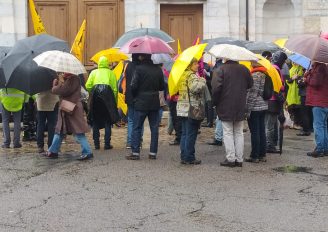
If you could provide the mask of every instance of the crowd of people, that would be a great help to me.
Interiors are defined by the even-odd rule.
[[[132,61],[126,62],[119,82],[110,66],[110,60],[101,56],[96,67],[90,74],[85,83],[83,77],[67,73],[58,73],[51,90],[29,96],[18,90],[9,88],[0,90],[3,133],[2,149],[10,148],[11,140],[9,125],[10,118],[13,117],[14,125],[13,148],[21,148],[21,122],[23,118],[23,140],[36,140],[39,153],[48,158],[57,158],[63,139],[66,135],[73,134],[76,140],[81,146],[81,154],[78,160],[87,160],[93,157],[92,149],[85,135],[92,127],[94,150],[101,149],[99,129],[105,129],[103,142],[105,150],[113,148],[111,141],[111,129],[121,118],[117,108],[118,93],[124,94],[128,110],[127,115],[127,129],[126,148],[132,150],[125,158],[131,160],[139,160],[142,146],[145,119],[148,118],[151,136],[149,159],[156,159],[158,151],[159,129],[164,104],[168,105],[169,113],[168,134],[175,132],[175,139],[168,144],[180,147],[180,157],[182,165],[196,165],[202,162],[195,157],[195,145],[201,127],[215,127],[213,140],[207,144],[217,146],[225,145],[226,159],[219,165],[230,167],[241,167],[244,161],[252,163],[266,162],[266,154],[281,152],[279,145],[280,131],[284,126],[288,114],[293,123],[289,127],[300,130],[297,136],[309,136],[313,131],[316,147],[306,155],[317,158],[328,155],[328,95],[325,91],[328,87],[328,68],[326,64],[314,62],[308,70],[295,63],[289,62],[288,57],[282,50],[272,53],[266,51],[261,54],[268,60],[278,72],[283,84],[279,91],[274,91],[272,82],[267,69],[258,62],[251,62],[251,70],[236,61],[218,58],[213,66],[197,59],[193,58],[180,79],[177,94],[172,96],[168,91],[167,84],[169,73],[162,64],[154,64],[151,54],[132,54]],[[251,135],[251,152],[249,156],[244,155],[244,123],[246,119]],[[88,94],[88,103],[84,105],[80,93]],[[48,134],[47,149],[45,149],[45,130]]]

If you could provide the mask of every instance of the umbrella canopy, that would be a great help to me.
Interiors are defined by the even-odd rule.
[[[299,54],[293,54],[288,57],[292,62],[293,62],[297,64],[302,66],[303,68],[308,69],[310,67],[311,61],[311,60],[304,56]]]
[[[106,58],[110,61],[108,62],[118,62],[122,60],[127,60],[129,57],[117,48],[111,48],[109,49],[108,49],[100,51],[93,56],[90,60],[95,61],[93,62],[98,63],[100,57],[103,56],[108,57]]]
[[[45,51],[52,50],[64,50],[69,51],[68,44],[64,41],[47,34],[40,34],[17,41],[15,45],[1,62],[1,66],[3,70],[3,74],[6,80],[6,87],[18,89],[29,94],[33,94],[50,89],[52,85],[52,81],[55,75],[53,71],[40,67],[33,61],[33,58]]]
[[[293,52],[298,53],[310,59],[311,60],[323,63],[328,63],[328,40],[324,39],[317,35],[300,35],[289,38],[285,45],[285,47]]]
[[[262,56],[258,54],[256,54],[257,58],[260,59],[256,62],[258,63],[267,69],[267,73],[268,75],[271,79],[273,84],[273,88],[275,92],[279,92],[282,86],[282,82],[280,76],[278,72],[273,66],[270,62],[270,61],[266,59]],[[251,63],[248,61],[239,62],[244,65],[249,69],[251,69]]]
[[[280,49],[277,45],[271,42],[257,41],[254,41],[247,43],[246,46],[247,49],[255,53],[262,53],[264,51],[269,51],[273,53],[274,52]]]
[[[54,51],[49,51],[45,52],[34,58],[34,61],[40,66],[59,72],[69,73],[77,75],[84,73],[87,73],[85,68],[81,62],[73,55],[72,54],[60,51],[52,50]]]
[[[257,59],[256,55],[250,51],[242,47],[237,46],[228,44],[218,44],[220,45],[215,45],[210,49],[208,53],[212,55],[217,58],[222,58],[235,61],[249,61],[253,60],[256,61]]]
[[[114,47],[120,48],[132,39],[143,36],[147,35],[158,38],[166,42],[167,43],[174,42],[174,39],[169,35],[165,32],[159,29],[155,28],[138,28],[140,29],[135,29],[127,32],[122,35],[116,42],[113,46]]]
[[[171,62],[172,60],[171,56],[168,54],[152,54],[151,58],[154,64],[162,64]]]
[[[172,54],[175,52],[174,51],[167,43],[162,40],[158,38],[146,35],[147,36],[138,37],[131,40],[122,47],[121,50],[122,51],[126,53],[132,54],[133,53],[143,53],[147,54],[164,53]]]
[[[239,40],[228,37],[219,37],[211,39],[206,39],[201,42],[202,43],[206,43],[208,44],[205,50],[208,51],[215,45],[220,44],[226,44],[235,45],[241,47],[245,47],[246,49],[246,46],[245,45],[249,42],[247,41]]]
[[[207,45],[208,44],[198,44],[200,45],[195,45],[186,49],[178,56],[173,65],[170,74],[168,81],[169,94],[172,96],[178,92],[179,82],[181,77],[183,73],[189,65],[192,59],[195,58],[198,60],[202,57],[203,53],[204,50]]]
[[[282,38],[275,40],[273,43],[277,45],[278,47],[283,48],[284,48],[286,43],[288,39],[289,38]]]

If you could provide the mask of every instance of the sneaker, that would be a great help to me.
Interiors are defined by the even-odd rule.
[[[44,147],[38,147],[38,153],[40,154],[45,152]]]
[[[111,145],[105,145],[104,148],[104,150],[108,150],[113,149],[113,146]]]
[[[243,162],[238,162],[236,159],[235,164],[235,166],[238,167],[242,167],[243,166]]]
[[[304,131],[295,135],[300,136],[310,136],[311,134],[311,132],[304,132]]]
[[[245,162],[255,163],[259,163],[259,159],[255,158],[253,158],[249,157],[251,158],[247,158],[246,157]]]
[[[220,166],[231,167],[236,167],[236,166],[235,162],[231,162],[226,159],[222,162],[220,162]]]
[[[222,141],[220,141],[215,139],[214,138],[212,142],[209,142],[206,144],[211,145],[222,146],[223,145]]]
[[[6,144],[2,144],[1,147],[2,148],[10,148],[10,145]]]
[[[266,149],[266,153],[279,153],[281,152],[274,147],[269,147]]]
[[[13,148],[21,148],[22,146],[23,145],[19,143],[19,144],[14,145]]]
[[[81,161],[88,160],[93,158],[93,154],[92,153],[90,154],[82,154],[77,160]]]
[[[99,150],[100,149],[100,145],[98,144],[94,144],[94,146],[95,150]]]
[[[260,157],[259,160],[259,162],[267,162],[267,161],[266,157]]]
[[[126,149],[131,149],[131,144],[127,143],[126,145]]]
[[[201,164],[201,160],[196,160],[196,159],[192,161],[187,161],[181,160],[181,162],[180,163],[184,165],[197,165]]]
[[[308,156],[315,158],[324,157],[325,155],[325,153],[323,152],[314,151],[312,152],[308,152],[307,155]]]
[[[157,159],[157,156],[156,155],[158,154],[154,153],[149,153],[148,157],[149,159],[153,159],[153,160]]]
[[[44,154],[45,157],[54,159],[58,158],[58,153],[52,153],[48,151],[45,153]]]
[[[140,155],[134,154],[130,154],[125,157],[127,160],[140,160]]]

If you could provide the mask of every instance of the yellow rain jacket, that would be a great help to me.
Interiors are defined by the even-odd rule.
[[[22,110],[25,99],[27,95],[23,92],[19,90],[12,88],[5,88],[0,90],[0,99],[2,104],[7,111],[12,112],[17,112],[21,110]]]
[[[109,85],[111,88],[114,94],[117,103],[117,98],[118,90],[116,77],[113,71],[109,69],[109,63],[107,58],[103,56],[99,59],[98,65],[98,69],[92,71],[86,83],[86,88],[90,93],[91,91],[95,85],[102,84]]]
[[[289,88],[288,91],[286,99],[288,106],[295,105],[301,105],[301,99],[299,93],[299,88],[296,80],[295,80],[291,82],[286,81]],[[290,77],[292,77],[296,75],[299,77],[302,77],[303,75],[303,71],[301,66],[297,65],[293,65],[291,69],[290,70]]]

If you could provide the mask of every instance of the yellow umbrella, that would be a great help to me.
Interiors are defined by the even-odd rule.
[[[281,48],[285,48],[285,45],[288,39],[289,38],[282,38],[275,40],[274,43]]]
[[[282,84],[280,76],[278,72],[269,61],[262,56],[258,54],[255,55],[260,59],[256,62],[258,63],[267,69],[267,73],[270,77],[272,81],[273,85],[273,88],[275,92],[279,92],[282,86]],[[252,69],[251,62],[247,61],[240,61],[239,63],[244,65],[250,70]]]
[[[125,102],[125,98],[124,94],[120,93],[118,93],[117,106],[117,108],[121,108],[123,113],[126,115],[127,113],[127,104]],[[115,75],[117,80],[119,80],[121,75],[123,71],[124,66],[123,61],[120,61],[118,65],[115,67],[113,71]]]
[[[195,58],[198,60],[202,57],[203,53],[204,50],[207,45],[207,43],[203,44],[201,44],[192,46],[183,51],[178,57],[175,61],[172,67],[168,81],[169,94],[172,96],[178,92],[179,81],[183,73],[189,65],[192,59]]]
[[[127,60],[128,58],[128,57],[125,53],[121,52],[118,48],[111,48],[109,49],[108,49],[100,51],[93,56],[90,60],[94,61],[94,62],[98,63],[99,58],[102,56],[104,56],[108,58],[109,62],[118,62],[122,60]]]

